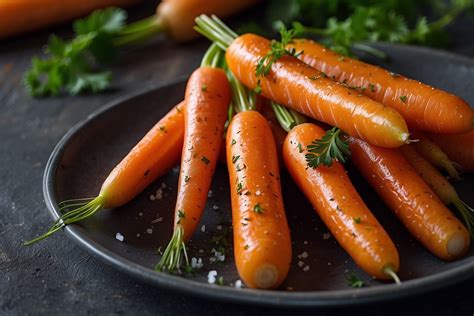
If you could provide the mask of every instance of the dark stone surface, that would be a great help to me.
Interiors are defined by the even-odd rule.
[[[41,232],[51,219],[45,209],[41,187],[44,166],[55,144],[70,127],[110,100],[152,84],[169,81],[179,76],[189,74],[197,65],[207,45],[206,40],[178,46],[159,39],[150,45],[123,54],[114,68],[114,89],[104,94],[34,100],[26,95],[21,85],[22,72],[28,67],[32,56],[38,54],[49,33],[49,30],[0,43],[0,279],[0,314],[12,315],[63,314],[138,314],[143,315],[168,314],[250,314],[279,312],[284,313],[289,311],[221,303],[185,296],[141,283],[101,263],[82,251],[61,234],[29,248],[21,246],[22,241]],[[318,315],[330,315],[336,312],[361,313],[367,314],[375,312],[397,315],[403,313],[458,315],[473,315],[474,303],[472,296],[474,289],[474,279],[450,287],[410,299],[391,302],[383,305],[354,307],[347,310],[324,309],[318,310]],[[474,42],[470,40],[474,22],[466,19],[452,26],[454,41],[451,51],[474,57]],[[68,30],[56,29],[61,34],[68,34]]]

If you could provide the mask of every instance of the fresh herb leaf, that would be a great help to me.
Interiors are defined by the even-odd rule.
[[[207,166],[210,162],[210,161],[207,157],[203,156],[201,157],[201,161],[205,163]]]
[[[76,37],[69,41],[65,41],[54,35],[50,37],[45,52],[49,56],[45,59],[33,58],[31,67],[24,76],[24,83],[30,94],[36,97],[51,95],[59,95],[64,88],[68,93],[75,95],[86,91],[97,92],[105,90],[110,85],[111,77],[110,73],[106,71],[98,71],[97,63],[103,63],[112,60],[116,53],[116,49],[112,42],[112,37],[123,29],[126,16],[125,10],[114,8],[96,11],[87,17],[74,23],[74,29],[76,33]]]
[[[302,53],[300,52],[296,52],[295,48],[289,49],[286,48],[288,44],[292,41],[295,36],[295,32],[292,28],[288,30],[284,25],[281,25],[279,32],[281,37],[281,41],[272,40],[270,44],[270,51],[264,57],[259,59],[257,64],[256,71],[256,75],[257,77],[269,75],[268,74],[271,68],[272,64],[283,56],[286,55],[297,57]]]
[[[352,274],[347,277],[347,279],[348,285],[354,288],[360,288],[364,286],[364,283],[357,275],[353,274]]]
[[[356,224],[360,224],[361,222],[361,218],[359,217],[354,217],[353,219]]]
[[[400,100],[404,103],[408,102],[407,101],[407,96],[403,95],[404,96],[400,96]]]
[[[337,160],[342,163],[346,162],[347,158],[350,154],[349,145],[348,141],[342,139],[340,134],[341,130],[335,127],[330,130],[328,130],[324,136],[320,139],[314,140],[311,144],[307,146],[308,153],[305,155],[307,164],[311,168],[315,168],[322,164],[328,166],[332,166],[333,160]]]
[[[181,218],[185,218],[185,214],[184,210],[178,210],[178,217]]]
[[[261,203],[258,203],[254,206],[253,211],[256,213],[261,214],[263,211],[263,209],[261,205],[259,204]]]

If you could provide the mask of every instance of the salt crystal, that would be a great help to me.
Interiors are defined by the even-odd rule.
[[[235,283],[234,287],[237,288],[242,288],[242,281],[241,280],[237,280]]]
[[[217,225],[216,228],[218,230],[222,230],[222,225]]]
[[[124,236],[120,233],[116,233],[116,237],[115,238],[121,242],[125,241],[124,240]]]
[[[211,190],[209,190],[208,195],[209,198],[213,197],[213,191]]]
[[[308,265],[304,267],[303,270],[305,272],[309,271],[310,267]]]
[[[204,232],[205,232],[206,228],[206,226],[204,225],[201,226],[201,231]]]
[[[215,205],[213,205],[212,208],[214,210],[218,210],[219,208],[219,206]]]
[[[217,274],[217,271],[213,270],[209,271],[209,272],[207,276],[208,280],[208,283],[213,284],[215,283]]]
[[[144,215],[142,214],[144,213],[140,212],[138,214],[140,217]]]
[[[149,228],[146,230],[148,234],[152,234],[153,233],[153,229]]]
[[[260,196],[261,195],[261,191],[259,190],[258,189],[255,193],[256,196]]]
[[[304,262],[302,261],[300,261],[297,263],[298,267],[302,268],[304,266]]]
[[[301,258],[305,259],[308,258],[308,254],[306,251],[301,254]]]

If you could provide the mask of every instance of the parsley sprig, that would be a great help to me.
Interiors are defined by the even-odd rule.
[[[46,58],[33,57],[31,68],[26,72],[23,82],[29,93],[35,97],[42,97],[50,95],[56,96],[64,91],[72,95],[88,91],[93,92],[103,91],[109,87],[111,80],[111,73],[101,66],[108,64],[115,59],[120,46],[136,43],[146,39],[159,32],[163,29],[162,21],[154,16],[126,25],[127,14],[124,10],[114,7],[101,10],[97,10],[85,18],[76,20],[73,25],[75,37],[67,41],[52,34],[45,49]]]
[[[359,288],[364,287],[365,284],[364,283],[358,276],[354,274],[350,274],[347,278],[348,285],[354,288]]]
[[[343,163],[346,162],[347,158],[350,154],[349,145],[348,141],[341,138],[341,129],[334,127],[332,129],[327,131],[325,135],[320,139],[314,140],[311,144],[307,146],[307,154],[305,155],[307,163],[310,168],[315,168],[322,164],[322,165],[331,166],[334,160],[336,160]]]
[[[281,37],[281,41],[272,40],[270,46],[270,51],[263,57],[259,59],[256,69],[256,76],[259,77],[268,75],[269,72],[273,63],[285,55],[297,57],[303,52],[298,52],[293,48],[287,50],[287,45],[292,41],[296,34],[294,29],[288,29],[282,24],[279,31]]]

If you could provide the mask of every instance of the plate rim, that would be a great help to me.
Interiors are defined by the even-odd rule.
[[[129,260],[100,245],[88,237],[83,228],[77,225],[69,225],[63,228],[64,233],[84,250],[97,259],[118,270],[149,284],[195,296],[222,301],[268,306],[291,307],[328,307],[357,305],[394,300],[438,289],[472,277],[474,273],[474,258],[467,260],[460,265],[435,274],[405,281],[400,284],[388,284],[358,289],[354,289],[315,291],[274,291],[250,289],[237,289],[233,287],[202,283],[186,278],[171,275],[150,269]],[[83,128],[117,106],[151,92],[182,83],[187,80],[187,76],[181,76],[177,79],[154,85],[149,85],[137,91],[120,96],[108,102],[74,125],[57,143],[48,159],[43,176],[43,194],[48,211],[54,220],[58,219],[59,213],[55,197],[54,182],[55,173],[62,154],[72,138]],[[464,56],[440,50],[423,47],[397,44],[378,43],[374,46],[389,48],[394,45],[409,50],[432,54],[456,60],[474,68],[474,59]]]

